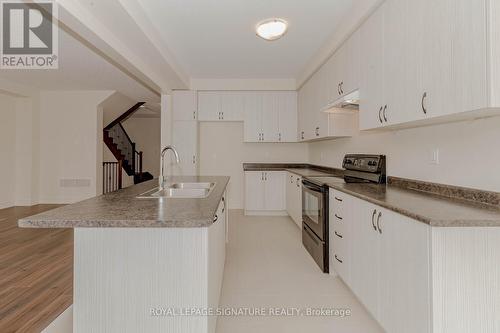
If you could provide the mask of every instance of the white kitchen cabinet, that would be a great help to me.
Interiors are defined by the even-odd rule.
[[[220,93],[220,108],[222,120],[227,121],[244,121],[245,97],[245,93],[237,91],[226,91]]]
[[[288,214],[297,225],[300,228],[302,228],[302,177],[290,172],[286,172],[286,210]]]
[[[361,27],[362,65],[363,84],[361,89],[360,124],[361,129],[372,129],[382,127],[407,127],[473,118],[482,115],[488,116],[497,113],[491,108],[500,106],[490,98],[489,93],[497,82],[489,67],[493,66],[498,42],[495,31],[500,31],[496,20],[500,12],[491,1],[481,0],[474,2],[467,0],[448,1],[444,0],[435,1],[387,0],[370,17]]]
[[[198,94],[198,121],[243,121],[245,97],[244,93],[236,91],[200,91]]]
[[[172,92],[173,114],[173,121],[182,121],[197,120],[197,96],[196,91],[190,90],[175,90]]]
[[[286,171],[245,171],[245,215],[286,215]]]
[[[360,67],[361,63],[360,58],[360,32],[358,30],[340,47],[324,66],[326,67],[329,77],[326,84],[328,91],[328,98],[327,102],[324,106],[333,102],[339,98],[348,94],[360,88]]]
[[[279,120],[279,111],[277,105],[277,97],[275,93],[269,92],[262,92],[262,106],[261,142],[278,142]]]
[[[219,304],[222,287],[226,253],[226,243],[227,211],[225,203],[226,194],[225,193],[217,210],[214,223],[208,228],[207,239],[207,288],[208,286],[207,297],[208,306],[213,309],[217,308]],[[208,316],[208,332],[215,333],[216,331],[217,316]]]
[[[180,163],[171,163],[167,169],[171,168],[173,175],[177,175],[190,176],[198,174],[198,122],[194,120],[189,121],[174,121],[173,124],[172,143],[179,155]]]
[[[377,215],[379,234],[379,282],[378,286],[379,314],[380,322],[387,332],[430,332],[431,307],[430,290],[430,226],[390,211],[379,208]]]
[[[244,142],[297,142],[297,93],[294,91],[268,91],[266,92],[247,92],[245,105]]]
[[[298,122],[297,113],[297,91],[282,91],[277,93],[278,122],[278,142],[297,142],[297,120]]]
[[[350,287],[374,317],[379,318],[378,296],[379,280],[380,258],[379,253],[380,239],[375,222],[377,218],[378,211],[377,207],[354,197],[346,196],[345,201],[352,207],[351,221],[349,221],[351,225],[351,283]]]
[[[351,212],[352,209],[351,204],[348,200],[345,200],[345,196],[343,193],[330,189],[329,192],[329,252],[330,274],[333,275],[339,275],[346,284],[350,284],[351,280],[351,273],[352,255],[350,250],[351,236],[351,219],[352,221]]]
[[[431,289],[430,284],[430,227],[424,224],[362,200],[335,190],[330,190],[330,253],[334,257],[329,259],[334,270],[346,283],[375,318],[387,332],[430,332]]]
[[[384,95],[383,75],[384,53],[383,43],[384,43],[383,29],[384,19],[384,11],[378,8],[367,20],[360,28],[361,50],[361,71],[362,75],[360,93],[360,98],[359,121],[360,129],[365,129],[378,127],[381,122],[382,117],[379,117],[383,109]]]

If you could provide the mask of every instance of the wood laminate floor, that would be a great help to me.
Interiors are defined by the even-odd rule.
[[[0,333],[25,332],[36,333],[40,332],[72,303],[73,263],[73,229],[34,229],[18,228],[17,219],[58,207],[58,205],[37,205],[29,207],[14,207],[0,210]]]

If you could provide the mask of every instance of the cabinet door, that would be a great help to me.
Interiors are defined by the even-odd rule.
[[[196,91],[188,90],[178,90],[172,92],[173,106],[173,121],[192,120],[196,120],[197,102],[197,98]]]
[[[302,177],[295,175],[295,181],[293,185],[294,193],[294,204],[293,208],[294,216],[294,220],[300,229],[301,227],[302,229]]]
[[[285,211],[286,207],[285,200],[286,172],[281,171],[265,171],[264,174],[264,200],[265,200],[264,209],[268,211]]]
[[[252,211],[259,211],[264,210],[264,172],[256,171],[245,171],[245,210]]]
[[[395,123],[399,123],[405,120],[404,114],[408,107],[408,101],[406,97],[406,93],[409,89],[410,82],[407,79],[408,67],[417,65],[406,62],[408,59],[407,54],[408,44],[413,42],[408,39],[408,0],[388,0],[382,5],[381,9],[384,13],[383,46],[384,57],[383,75],[384,107],[380,117],[383,119],[381,126],[386,126]]]
[[[341,88],[344,96],[360,88],[360,81],[361,75],[360,68],[361,64],[360,55],[361,44],[360,39],[360,32],[358,29],[345,43],[343,47],[345,55],[342,62],[344,65],[340,67],[344,69],[341,73],[341,81],[342,85]]]
[[[298,141],[305,141],[307,129],[307,115],[308,117],[307,108],[307,91],[305,85],[298,91],[298,131],[297,135]]]
[[[198,175],[198,125],[197,121],[190,120],[192,121],[174,121],[173,126],[173,144],[178,152],[180,163],[172,165],[174,175]]]
[[[245,98],[244,93],[240,92],[226,91],[228,92],[221,92],[221,105],[220,107],[222,115],[222,120],[227,121],[244,121],[244,106]]]
[[[360,96],[359,125],[361,129],[369,129],[381,126],[382,122],[379,118],[379,112],[384,103],[383,76],[384,55],[383,48],[384,43],[383,32],[384,13],[383,6],[374,12],[360,28],[361,58],[361,71],[363,77],[361,81]]]
[[[351,262],[351,289],[374,317],[378,319],[378,297],[379,279],[378,275],[379,263],[379,240],[378,233],[374,227],[374,222],[377,218],[379,212],[377,207],[362,200],[349,196],[348,198],[349,206],[352,207],[351,212],[351,240],[350,244]]]
[[[294,183],[294,174],[287,172],[286,175],[286,210],[289,216],[293,219],[293,214],[294,194],[294,187],[293,189]]]
[[[260,142],[262,130],[262,95],[256,92],[245,92],[243,96],[244,96],[244,142]]]
[[[430,265],[429,260],[430,238],[430,226],[390,211],[381,209],[382,215],[378,220],[380,244],[379,295],[379,320],[386,332],[397,332],[420,333],[430,332]]]
[[[198,92],[198,120],[203,121],[217,121],[221,120],[221,111],[220,104],[221,104],[219,92],[209,91]]]
[[[424,84],[427,95],[425,103],[427,107],[427,117],[437,116],[469,110],[479,109],[487,105],[487,52],[487,1],[483,0],[473,1],[467,0],[441,1],[423,0],[422,5],[426,6],[426,14],[423,29],[425,33],[424,45],[425,53],[424,65],[425,71]]]
[[[297,93],[293,91],[285,92],[277,92],[278,100],[278,117],[279,121],[278,140],[280,142],[297,142]]]
[[[279,142],[279,124],[278,101],[278,95],[274,92],[263,92],[262,95],[263,102],[262,113],[262,137],[264,142]]]

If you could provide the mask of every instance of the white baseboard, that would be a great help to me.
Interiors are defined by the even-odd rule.
[[[40,333],[73,333],[73,306],[71,305],[62,313],[48,326]]]
[[[248,210],[244,210],[244,215],[249,216],[288,216],[288,213],[285,211],[260,211]]]

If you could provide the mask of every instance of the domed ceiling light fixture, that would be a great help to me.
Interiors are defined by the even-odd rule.
[[[278,39],[282,37],[286,32],[288,27],[288,23],[284,20],[279,18],[271,18],[265,20],[258,23],[256,27],[256,34],[260,37],[264,39],[269,41],[273,41]]]

